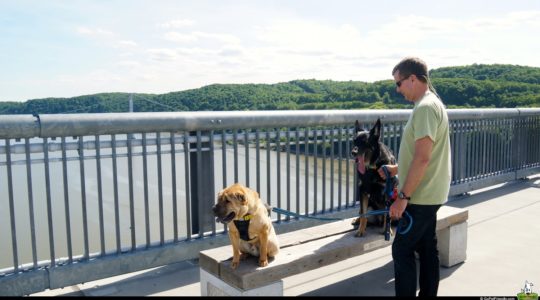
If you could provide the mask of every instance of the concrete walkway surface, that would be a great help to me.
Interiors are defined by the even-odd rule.
[[[522,289],[526,280],[533,283],[533,292],[540,290],[540,223],[538,219],[540,215],[540,173],[527,179],[504,184],[474,192],[469,195],[456,198],[445,205],[469,209],[467,251],[467,258],[465,262],[450,268],[441,267],[441,278],[438,296],[516,296]],[[385,247],[366,254],[284,279],[284,296],[394,296],[394,279],[391,247]],[[169,265],[54,290],[48,290],[29,296],[200,296],[199,269],[196,259]]]

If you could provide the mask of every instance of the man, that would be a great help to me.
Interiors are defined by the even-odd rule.
[[[431,84],[426,63],[418,58],[408,57],[399,62],[392,71],[397,91],[403,95],[406,100],[414,103],[413,111],[407,122],[402,136],[398,158],[398,164],[387,166],[392,176],[398,173],[399,183],[399,192],[398,197],[391,206],[389,213],[391,218],[400,219],[406,210],[413,219],[412,228],[405,234],[396,234],[392,247],[392,254],[394,262],[396,296],[415,296],[417,284],[415,250],[419,256],[420,267],[419,282],[420,287],[419,296],[437,296],[439,281],[439,261],[436,234],[436,214],[441,205],[446,202],[450,186],[451,174],[449,124],[446,110]],[[382,168],[377,171],[385,179]]]

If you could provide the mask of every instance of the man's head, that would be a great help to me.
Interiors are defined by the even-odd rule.
[[[428,69],[426,63],[421,59],[414,57],[406,57],[395,66],[392,72],[396,85],[397,92],[401,93],[408,101],[415,101],[421,98],[422,96],[428,88]]]

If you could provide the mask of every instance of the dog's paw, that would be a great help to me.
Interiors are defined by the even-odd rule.
[[[357,231],[355,235],[355,237],[363,237],[365,233],[365,231]]]
[[[240,262],[239,261],[235,261],[233,260],[231,264],[231,267],[233,270],[237,268],[238,267]]]
[[[352,227],[353,225],[353,230],[358,230],[360,223],[360,218],[358,218],[354,219],[351,223]]]
[[[259,260],[259,266],[262,267],[266,267],[268,264],[268,260]]]

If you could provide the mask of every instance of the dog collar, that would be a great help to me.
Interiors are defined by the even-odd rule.
[[[249,214],[248,215],[244,215],[242,218],[243,221],[247,221],[251,220],[253,216]]]

